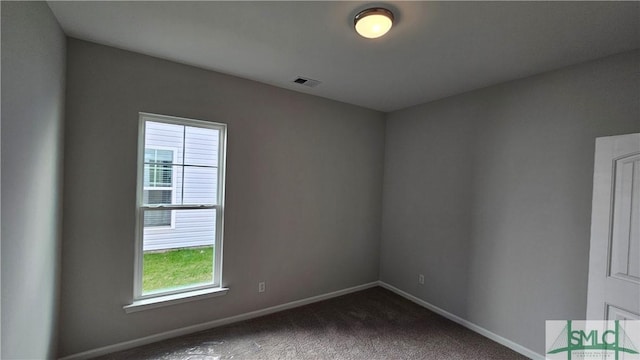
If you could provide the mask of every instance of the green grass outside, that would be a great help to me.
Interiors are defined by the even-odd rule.
[[[143,256],[143,292],[148,292],[156,290],[185,286],[201,283],[207,283],[212,281],[213,265],[213,247],[203,247],[187,249],[179,249],[162,252],[146,252]]]

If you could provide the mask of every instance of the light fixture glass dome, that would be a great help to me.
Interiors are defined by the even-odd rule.
[[[382,36],[388,32],[392,26],[394,18],[392,12],[383,8],[371,8],[362,11],[355,16],[354,23],[356,31],[362,36],[366,38],[377,38]]]

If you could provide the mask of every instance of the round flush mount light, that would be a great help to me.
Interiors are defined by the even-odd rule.
[[[354,19],[354,24],[356,32],[360,35],[366,38],[377,38],[382,36],[388,32],[392,26],[394,18],[392,11],[382,8],[369,8],[358,13]]]

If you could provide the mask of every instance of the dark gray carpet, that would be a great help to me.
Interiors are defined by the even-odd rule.
[[[383,288],[378,287],[265,316],[104,356],[100,359],[182,359],[186,360],[245,359],[467,359],[471,360],[492,359],[525,359],[527,358],[401,297]]]

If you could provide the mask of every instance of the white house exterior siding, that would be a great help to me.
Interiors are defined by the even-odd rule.
[[[145,137],[145,144],[147,149],[151,148],[174,151],[174,163],[191,165],[216,166],[218,159],[218,130],[187,127],[177,125],[153,122],[146,122]],[[215,241],[215,209],[205,209],[201,210],[172,210],[172,226],[144,227],[143,251],[148,251],[213,245]],[[176,204],[207,203],[215,203],[217,190],[217,168],[197,167],[185,167],[184,175],[182,166],[174,166],[172,177],[173,188],[172,201]],[[183,129],[187,129],[183,135]],[[182,146],[186,141],[186,147]]]

